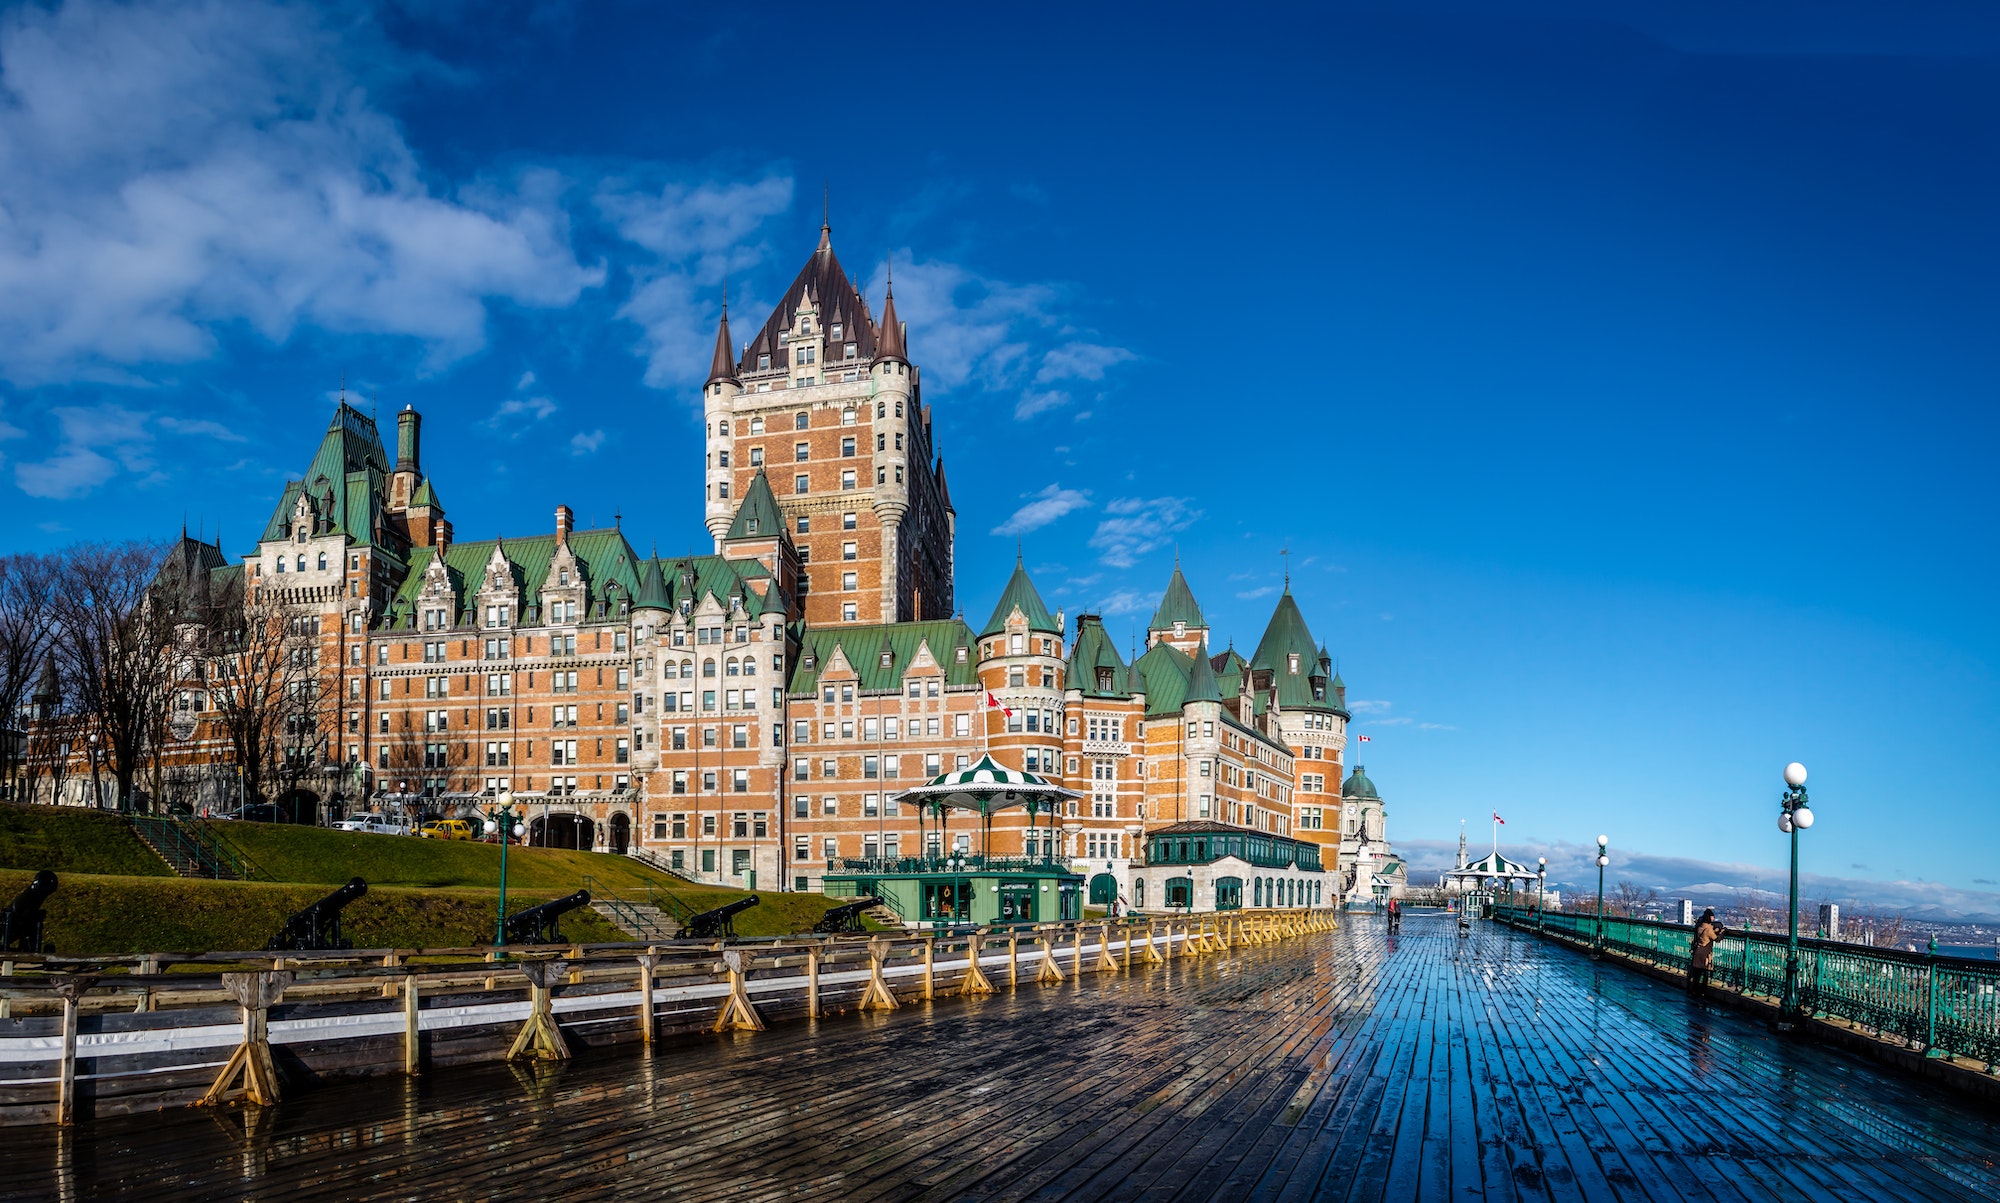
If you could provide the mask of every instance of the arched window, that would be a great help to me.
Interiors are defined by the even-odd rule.
[[[742,661],[742,675],[747,676],[751,676],[756,674],[756,662],[754,656],[745,656]]]
[[[324,572],[327,568],[327,555],[323,552],[319,552],[317,558],[317,569]]]
[[[1261,908],[1264,904],[1264,879],[1260,877],[1255,880],[1253,893],[1254,897],[1254,905]]]
[[[733,657],[726,660],[725,665],[725,675],[730,676],[736,676],[740,675],[739,661]]]
[[[794,426],[795,430],[804,430],[808,428],[809,422],[808,412],[800,411],[794,415]]]
[[[287,570],[287,561],[285,556],[281,555],[276,558],[276,572],[283,575]]]
[[[296,570],[301,573],[306,571],[306,556],[302,553],[296,557]]]
[[[886,403],[879,401],[877,403],[877,418],[879,419],[886,416]]]
[[[716,663],[714,659],[710,658],[704,660],[702,666],[702,676],[705,678],[712,678],[717,675],[716,668]]]
[[[683,660],[681,663],[681,675],[683,679],[692,679],[694,675],[694,668],[692,660]]]

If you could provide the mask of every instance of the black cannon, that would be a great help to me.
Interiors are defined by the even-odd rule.
[[[696,939],[710,939],[735,936],[733,921],[735,915],[759,904],[759,896],[751,895],[747,897],[695,915],[688,920],[679,933],[681,938]]]
[[[363,879],[354,877],[345,885],[293,915],[267,945],[265,951],[334,951],[352,949],[352,942],[342,937],[340,915],[345,906],[365,895],[368,887]]]
[[[579,890],[573,894],[525,909],[507,918],[504,927],[504,937],[507,944],[545,944],[566,942],[559,929],[558,922],[561,916],[589,904],[592,897],[587,890]]]
[[[39,953],[54,951],[43,942],[45,915],[41,905],[58,889],[58,879],[52,871],[43,870],[36,873],[28,885],[0,914],[0,951]]]
[[[860,921],[862,913],[882,903],[877,897],[863,897],[827,910],[811,929],[813,934],[862,934],[867,930]]]

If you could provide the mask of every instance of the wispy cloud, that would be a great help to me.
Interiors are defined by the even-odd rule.
[[[405,74],[412,65],[355,10],[272,3],[194,4],[74,0],[61,6],[19,6],[0,19],[0,228],[0,372],[17,381],[128,380],[155,364],[195,361],[215,353],[217,327],[237,324],[277,343],[305,322],[338,332],[403,336],[426,346],[432,363],[446,362],[482,347],[490,302],[565,307],[604,276],[574,256],[556,174],[535,168],[450,189],[433,183],[392,120],[372,106],[363,79]],[[102,473],[80,452],[41,484],[58,489]]]
[[[56,453],[41,461],[18,463],[14,471],[17,485],[31,496],[57,500],[74,498],[92,490],[122,471],[136,474],[145,479],[157,479],[157,466],[153,457],[154,439],[145,415],[113,404],[87,407],[60,407],[51,412],[61,434]]]
[[[1393,702],[1385,700],[1361,699],[1349,701],[1348,708],[1350,713],[1358,716],[1363,715],[1386,714],[1393,708]]]
[[[768,221],[791,208],[795,183],[789,175],[774,169],[751,181],[713,179],[650,181],[624,177],[607,181],[596,192],[595,207],[621,237],[650,256],[631,265],[632,292],[618,314],[640,327],[640,349],[647,362],[645,382],[656,389],[698,385],[708,366],[715,339],[722,285],[769,259],[773,250],[765,235]],[[739,326],[747,315],[760,323],[768,306],[739,297],[736,309]]]
[[[1243,600],[1252,600],[1277,594],[1281,591],[1279,586],[1269,585],[1258,588],[1237,592],[1235,596]]]
[[[1044,527],[1074,511],[1088,507],[1088,491],[1063,488],[1057,484],[1051,484],[1039,492],[1028,496],[1028,500],[1007,519],[993,529],[992,534],[1003,536],[1024,534]]]
[[[1117,590],[1098,602],[1098,611],[1105,616],[1145,613],[1149,614],[1157,608],[1161,593],[1135,590]]]
[[[607,434],[601,429],[595,429],[587,432],[579,432],[573,435],[570,441],[571,453],[576,456],[583,456],[595,453],[604,443]]]
[[[515,396],[502,400],[484,422],[484,426],[511,439],[517,439],[537,424],[556,414],[561,408],[552,397],[540,392],[533,391],[538,382],[536,374],[531,370],[523,373],[516,386]]]
[[[1104,507],[1107,516],[1100,521],[1089,542],[1107,565],[1116,568],[1130,568],[1145,554],[1166,545],[1175,534],[1188,528],[1203,515],[1191,505],[1191,498],[1162,497],[1151,499],[1123,498],[1112,501]]]

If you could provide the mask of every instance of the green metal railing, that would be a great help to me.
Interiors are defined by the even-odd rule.
[[[643,887],[641,896],[628,892],[622,894],[603,887],[595,881],[594,874],[584,874],[581,878],[582,887],[590,892],[593,903],[603,903],[621,917],[643,924],[643,917],[634,909],[641,903],[671,916],[683,928],[697,912],[671,894],[648,886]]]
[[[1884,1034],[1896,1036],[1935,1055],[1959,1055],[1988,1063],[1988,1072],[2000,1073],[2000,963],[1875,947],[1830,940],[1800,938],[1800,985],[1801,1002],[1808,1014],[1843,1019]],[[1731,931],[1715,947],[1712,981],[1748,994],[1777,999],[1783,994],[1786,940],[1783,934]],[[1629,959],[1685,973],[1689,963],[1692,929],[1662,922],[1607,916],[1603,921],[1603,949]],[[1519,907],[1495,906],[1494,917],[1516,928],[1545,933],[1587,947],[1596,943],[1599,922],[1595,914],[1533,911]]]
[[[208,822],[197,819],[183,820],[167,816],[134,814],[128,817],[133,829],[181,875],[221,880],[268,880],[268,876],[244,853],[219,835]]]
[[[873,896],[885,907],[903,919],[908,920],[890,893],[882,888],[879,881],[866,878],[857,878],[849,880],[827,880],[824,884],[824,891],[828,897],[852,899]]]

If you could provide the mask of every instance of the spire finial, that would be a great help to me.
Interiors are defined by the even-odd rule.
[[[818,251],[823,253],[830,251],[830,185],[824,185],[823,190],[823,220],[820,241]]]
[[[893,296],[893,252],[885,252],[886,295]]]
[[[1022,567],[1023,563],[1023,549],[1024,545],[1022,540],[1017,537],[1017,568]]]
[[[1284,581],[1287,591],[1289,587],[1289,548],[1288,543],[1281,550],[1281,556],[1284,562]]]

